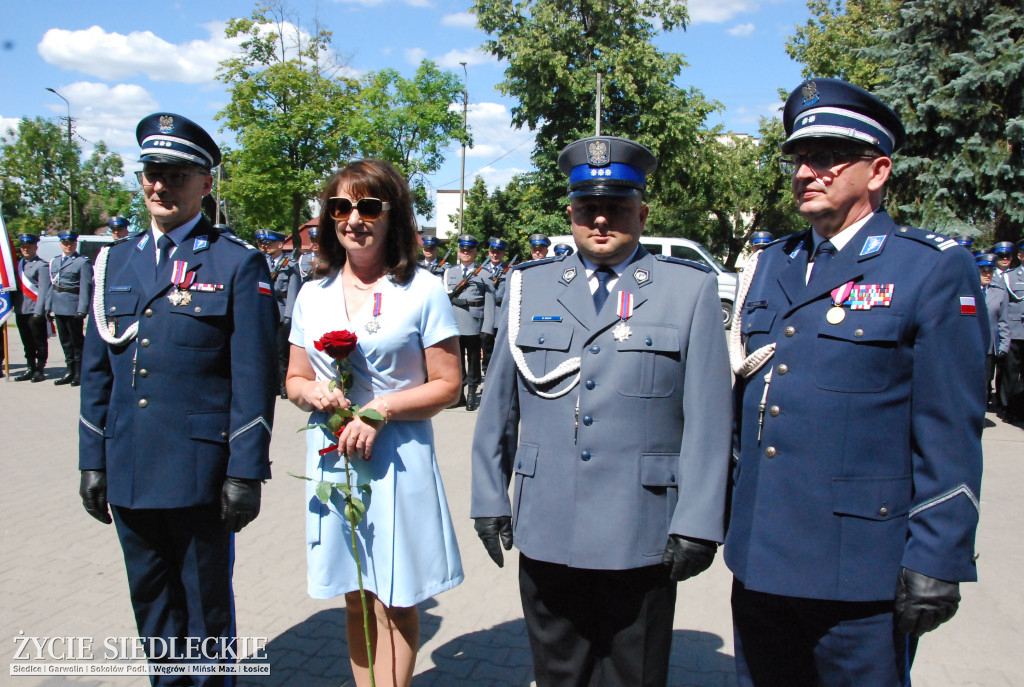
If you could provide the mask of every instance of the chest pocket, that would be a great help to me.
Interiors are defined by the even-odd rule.
[[[187,305],[169,308],[173,319],[171,330],[171,337],[174,344],[183,348],[202,349],[217,349],[224,345],[227,331],[230,327],[228,316],[229,296],[223,293],[208,293],[192,292],[191,302]]]
[[[568,352],[572,341],[574,330],[572,326],[566,322],[535,322],[529,321],[521,324],[516,343],[523,353],[526,361],[533,374],[539,377],[550,371],[569,357]]]
[[[747,345],[748,353],[753,351],[768,343],[769,339],[761,338],[771,330],[777,316],[777,310],[760,306],[745,306],[741,321],[741,330]]]
[[[814,362],[815,382],[820,389],[848,392],[875,392],[885,390],[896,377],[898,349],[903,317],[898,313],[892,313],[877,309],[865,311],[848,311],[843,322],[833,325],[823,322],[819,330]]]
[[[647,398],[669,396],[674,392],[679,371],[680,351],[680,340],[678,327],[663,325],[637,324],[630,326],[631,336],[624,341],[616,342],[617,356],[615,364],[622,367],[617,379],[619,393],[625,396],[637,396]]]
[[[104,300],[104,305],[108,319],[113,317],[134,316],[136,313],[139,298],[138,293],[130,291],[107,291]]]

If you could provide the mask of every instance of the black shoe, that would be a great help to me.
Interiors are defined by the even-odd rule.
[[[15,377],[14,376],[14,381],[18,382],[31,380],[34,376],[35,372],[34,368],[31,365],[25,372]]]
[[[479,393],[474,389],[468,393],[466,405],[466,410],[471,412],[477,410],[479,406]]]
[[[74,377],[74,375],[71,369],[69,367],[64,376],[59,379],[54,381],[54,385],[66,385],[71,383]]]
[[[36,369],[31,378],[32,383],[44,382],[46,378],[42,368],[38,368],[40,369]]]

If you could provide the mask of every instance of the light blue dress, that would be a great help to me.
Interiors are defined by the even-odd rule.
[[[391,421],[377,433],[370,461],[354,458],[350,462],[352,484],[370,484],[373,493],[366,495],[353,490],[367,506],[366,516],[355,530],[365,589],[377,595],[388,606],[409,607],[461,583],[465,577],[435,454],[431,421]],[[347,317],[341,278],[312,281],[302,287],[294,307],[290,343],[304,347],[319,380],[335,378],[330,358],[314,348],[314,342],[327,332],[347,329],[358,335],[357,350],[350,355],[353,383],[345,395],[360,407],[377,397],[426,383],[425,348],[459,334],[450,302],[440,281],[419,267],[413,279],[403,287],[385,279],[380,282],[381,312],[374,318],[374,297],[369,298],[362,310]],[[315,598],[331,598],[359,589],[349,523],[343,516],[344,502],[336,490],[326,505],[315,496],[315,482],[306,483],[306,530],[309,595]],[[308,430],[305,475],[315,480],[345,483],[344,460],[335,450],[321,457],[319,451],[336,442],[334,436],[324,429]],[[309,423],[325,422],[326,414],[314,411]]]

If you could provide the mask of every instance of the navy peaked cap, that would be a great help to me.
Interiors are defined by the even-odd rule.
[[[461,247],[468,247],[477,248],[479,244],[478,238],[468,234],[464,234],[459,237],[459,241],[458,245]]]
[[[979,268],[987,267],[988,268],[994,268],[996,257],[993,253],[984,253],[976,256],[976,261]]]
[[[859,87],[838,79],[818,78],[805,81],[790,94],[784,108],[783,119],[787,138],[781,147],[784,153],[790,152],[795,142],[805,138],[835,138],[853,141],[872,146],[888,156],[901,147],[905,138],[905,130],[898,115],[874,95]]]
[[[77,240],[79,234],[76,232],[68,230],[62,230],[58,235],[59,240],[63,241],[68,240]]]
[[[434,236],[424,236],[422,240],[423,246],[428,247],[438,247],[439,243],[438,239]]]
[[[626,197],[635,195],[646,187],[647,176],[657,168],[658,161],[651,151],[643,145],[624,138],[613,136],[594,136],[575,141],[564,148],[558,156],[558,168],[569,177],[569,197],[594,196],[615,196]]]
[[[210,135],[199,125],[180,115],[169,113],[155,113],[146,117],[139,122],[136,132],[137,140],[141,148],[140,161],[166,164],[185,165],[197,165],[207,169],[215,167],[221,163],[221,151]]]
[[[774,235],[772,233],[765,231],[758,231],[751,234],[750,243],[753,245],[758,245],[771,243],[774,239]]]
[[[38,236],[28,233],[20,233],[18,236],[18,240],[20,244],[37,244],[39,240]]]
[[[1012,242],[1004,241],[995,244],[992,249],[992,253],[997,254],[1012,254],[1014,251],[1014,245]]]
[[[503,239],[499,237],[491,237],[489,240],[489,248],[495,249],[506,250],[507,248],[507,242]]]
[[[545,235],[541,233],[535,233],[530,236],[529,239],[530,244],[534,246],[550,246],[551,242],[549,238]]]
[[[118,215],[109,220],[109,227],[128,227],[129,223],[128,219],[122,216]]]

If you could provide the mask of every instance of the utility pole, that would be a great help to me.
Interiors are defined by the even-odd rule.
[[[602,96],[602,75],[598,71],[597,76],[596,110],[595,125],[596,136],[601,136],[601,118]]]
[[[69,101],[57,91],[55,89],[47,87],[46,90],[56,95],[66,103],[67,109],[67,127],[69,151],[69,156],[73,154],[72,133],[72,121]],[[69,169],[69,231],[74,231],[74,173]]]
[[[461,236],[463,232],[464,198],[465,198],[465,169],[466,147],[465,137],[467,129],[468,95],[468,71],[466,70],[467,62],[459,62],[463,68],[465,76],[463,98],[464,102],[463,115],[463,135],[461,169],[460,192],[459,220],[458,225],[458,235]]]

